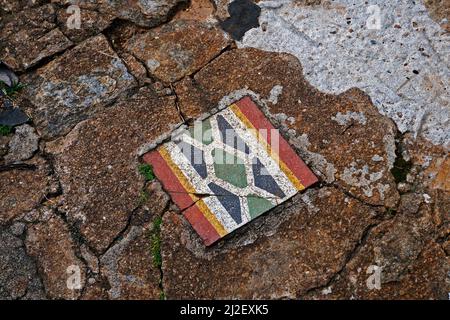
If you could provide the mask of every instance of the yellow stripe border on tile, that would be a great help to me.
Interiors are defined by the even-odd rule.
[[[257,139],[265,148],[267,152],[272,158],[276,162],[278,163],[280,168],[287,177],[289,179],[296,189],[300,191],[305,189],[304,185],[300,181],[284,162],[282,160],[277,153],[273,151],[271,147],[264,138],[260,135],[258,131],[253,125],[249,119],[244,115],[236,104],[231,104],[230,108],[241,122],[252,132]]]
[[[158,151],[163,159],[165,160],[169,167],[180,182],[183,187],[188,193],[204,216],[214,228],[218,234],[222,237],[228,234],[224,227],[212,212],[204,201],[195,195],[196,191],[194,188],[182,172],[180,168],[174,163],[168,150],[164,146],[160,148],[159,147]]]

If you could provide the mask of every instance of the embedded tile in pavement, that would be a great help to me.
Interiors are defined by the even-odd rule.
[[[218,113],[202,121],[196,122],[193,127],[173,137],[171,141],[146,154],[143,159],[154,167],[154,172],[174,201],[183,211],[184,215],[207,245],[211,244],[293,196],[298,192],[315,183],[317,178],[299,157],[248,96]]]

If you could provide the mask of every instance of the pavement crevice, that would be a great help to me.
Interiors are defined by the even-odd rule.
[[[383,205],[381,204],[379,205],[375,204],[365,201],[361,198],[355,195],[350,191],[340,185],[336,184],[337,183],[332,183],[331,185],[342,192],[347,196],[359,202],[364,205],[371,207],[371,208],[376,210],[384,208],[384,209],[388,209]]]
[[[177,81],[177,83],[183,81],[186,77],[195,78],[196,75],[211,64],[212,63],[219,58],[225,53],[229,51],[234,49],[236,46],[234,42],[232,42],[232,43],[228,45],[219,52],[214,56],[205,64],[199,69],[183,78],[181,80]]]
[[[379,221],[379,222],[368,225],[364,230],[359,240],[350,252],[348,252],[340,268],[337,272],[333,274],[325,284],[316,286],[308,289],[304,293],[299,296],[306,296],[320,290],[327,288],[332,285],[335,281],[339,279],[340,275],[343,273],[347,266],[356,255],[359,251],[366,243],[371,231],[385,221]]]
[[[170,84],[171,91],[172,91],[175,97],[175,102],[174,100],[176,110],[180,118],[183,123],[183,124],[187,123],[186,118],[181,109],[179,105],[179,97],[173,85],[174,84]]]
[[[340,278],[340,276],[346,268],[348,264],[356,255],[360,250],[367,242],[372,230],[382,224],[395,218],[396,214],[388,214],[388,212],[396,212],[398,208],[398,203],[396,208],[387,208],[381,205],[375,205],[368,203],[357,197],[352,194],[340,186],[333,183],[330,185],[346,195],[366,206],[370,207],[379,213],[375,218],[376,222],[370,224],[364,229],[360,238],[352,250],[348,252],[341,267],[337,272],[333,274],[325,284],[317,286],[310,288],[302,295],[306,296],[320,290],[327,288]],[[384,212],[378,211],[384,207]]]
[[[133,216],[140,207],[141,206],[137,206],[136,208],[132,210],[131,214],[129,214],[127,221],[127,222],[120,232],[119,231],[113,239],[108,245],[105,249],[98,253],[98,256],[102,256],[107,253],[110,248],[111,248],[122,239],[129,229],[132,223],[132,220]],[[93,251],[96,252],[98,251]]]
[[[161,250],[161,242],[160,244],[160,249],[159,247],[161,258],[161,263],[158,267],[160,275],[159,286],[159,288],[161,292],[160,296],[160,300],[165,300],[166,294],[164,280],[164,270],[163,266],[165,262],[164,256],[162,255]],[[160,240],[163,230],[162,225],[164,222],[164,215],[168,212],[171,205],[172,205],[172,201],[170,199],[160,217],[161,221],[161,227],[160,227],[158,236]]]
[[[38,70],[39,69],[45,66],[59,57],[63,56],[64,54],[74,48],[77,44],[73,43],[72,44],[63,50],[59,52],[57,52],[44,58],[43,58],[35,64],[23,71],[18,70],[14,72],[20,77],[24,75],[27,75],[32,74]],[[62,31],[58,28],[54,28],[56,29],[60,31]]]
[[[26,256],[31,260],[34,266],[36,275],[40,283],[42,291],[45,297],[49,297],[49,295],[43,281],[45,274],[43,274],[41,269],[38,267],[38,263],[37,258],[29,253],[26,244],[25,246],[25,241],[22,241],[22,246]],[[26,227],[24,233],[23,237],[26,239],[28,231]]]

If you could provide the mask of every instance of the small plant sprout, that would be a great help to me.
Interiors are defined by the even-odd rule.
[[[152,166],[148,164],[141,164],[140,166],[139,164],[138,170],[141,175],[143,175],[146,181],[151,181],[155,179],[155,177]]]
[[[150,244],[151,252],[153,259],[153,263],[154,267],[160,268],[162,266],[161,247],[161,239],[160,234],[161,230],[162,218],[158,216],[154,221],[153,224],[153,228],[150,234]]]
[[[12,127],[4,125],[0,125],[0,136],[5,136],[9,135],[12,131]]]

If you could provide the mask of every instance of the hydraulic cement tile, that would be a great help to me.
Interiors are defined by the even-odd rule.
[[[293,196],[299,191],[303,190],[318,180],[248,96],[218,113],[201,122],[197,121],[193,127],[173,137],[171,141],[144,155],[144,160],[153,166],[156,175],[179,208],[184,211],[184,215],[207,245],[211,244]]]

